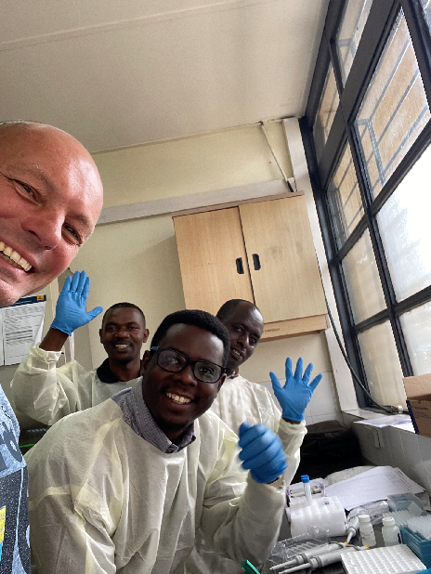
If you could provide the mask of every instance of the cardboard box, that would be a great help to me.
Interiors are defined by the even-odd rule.
[[[407,397],[407,404],[412,420],[413,425],[416,433],[426,436],[431,437],[431,373],[421,375],[408,377],[404,378],[403,381]]]

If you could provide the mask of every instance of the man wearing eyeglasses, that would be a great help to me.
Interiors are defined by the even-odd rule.
[[[202,311],[181,311],[166,317],[154,335],[150,350],[144,353],[142,384],[122,391],[109,400],[92,409],[71,415],[56,423],[27,455],[30,478],[30,516],[32,549],[38,570],[46,574],[103,574],[118,572],[125,574],[174,574],[186,572],[185,562],[194,546],[196,533],[200,532],[211,543],[213,550],[239,563],[246,559],[258,566],[265,560],[277,538],[285,501],[282,475],[287,465],[279,437],[264,426],[245,423],[239,428],[242,470],[238,462],[238,437],[209,409],[225,379],[225,369],[230,346],[228,332],[215,317]]]

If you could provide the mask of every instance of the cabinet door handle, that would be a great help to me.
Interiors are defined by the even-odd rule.
[[[244,274],[244,269],[242,259],[241,257],[240,257],[236,259],[236,265],[238,274]]]
[[[261,269],[261,266],[259,256],[258,254],[253,254],[252,257],[253,259],[254,269],[257,271]]]

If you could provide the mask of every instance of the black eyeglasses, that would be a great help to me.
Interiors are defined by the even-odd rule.
[[[184,354],[174,349],[167,348],[161,349],[156,346],[149,350],[157,352],[157,363],[159,367],[169,372],[180,372],[186,368],[189,363],[192,367],[194,376],[198,381],[213,384],[217,383],[225,371],[223,367],[206,360],[193,360]]]

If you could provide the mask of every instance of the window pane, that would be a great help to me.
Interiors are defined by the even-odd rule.
[[[343,260],[343,269],[346,280],[349,297],[354,319],[356,324],[383,310],[386,306],[372,247],[369,232],[366,231]]]
[[[377,196],[386,182],[404,157],[430,118],[430,114],[421,77],[405,19],[401,12],[393,29],[363,102],[355,123],[365,159],[373,196]]]
[[[362,358],[371,394],[376,401],[384,405],[401,405],[406,409],[406,396],[402,380],[403,376],[401,366],[399,362],[395,341],[389,321],[368,330],[358,335]]]
[[[428,303],[404,314],[400,318],[402,327],[414,373],[417,374],[431,373],[431,303]]]
[[[361,36],[371,8],[372,0],[349,0],[345,10],[340,28],[337,35],[336,43],[343,82],[345,84],[353,62]]]
[[[430,220],[431,200],[429,186],[429,182],[431,178],[431,145],[416,163],[380,211],[377,218],[397,299],[401,300],[417,292],[431,284],[431,229]]]
[[[364,212],[355,169],[349,145],[347,145],[338,166],[329,184],[328,195],[332,218],[335,227],[335,231],[338,247],[342,246],[360,220]]]
[[[424,10],[427,23],[429,28],[431,29],[431,1],[429,0],[420,0],[420,2],[422,5]]]
[[[320,159],[324,146],[326,142],[332,125],[334,120],[335,114],[339,104],[339,99],[332,64],[329,67],[316,119],[314,125],[313,132],[317,158]]]

